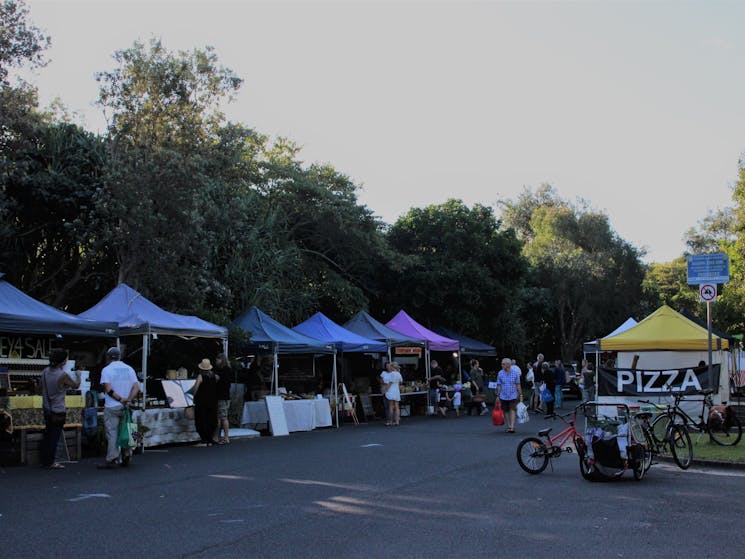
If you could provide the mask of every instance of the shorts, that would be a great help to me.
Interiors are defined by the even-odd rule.
[[[218,400],[218,404],[217,417],[218,421],[225,419],[228,419],[228,413],[230,405],[230,400]]]
[[[516,409],[518,400],[517,399],[509,400],[504,400],[500,399],[500,405],[502,410],[505,411],[515,411]]]
[[[457,410],[461,408],[461,405],[459,404],[455,404],[454,403],[453,407],[456,411]]]

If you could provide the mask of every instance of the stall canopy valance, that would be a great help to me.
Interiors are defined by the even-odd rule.
[[[435,332],[443,336],[459,341],[460,345],[460,352],[465,355],[488,356],[497,356],[496,348],[494,347],[469,337],[455,332],[445,327],[435,328]]]
[[[104,320],[92,320],[67,313],[45,304],[27,295],[12,285],[4,278],[4,274],[0,272],[0,332],[11,333],[20,333],[34,335],[58,335],[104,337],[116,337],[118,333],[117,323]]]
[[[260,310],[256,306],[252,306],[233,321],[230,326],[240,328],[249,335],[248,348],[263,349],[281,354],[312,353],[333,353],[333,347],[326,343],[306,336],[287,327],[278,322]]]
[[[598,351],[617,351],[692,350],[704,351],[708,349],[708,333],[706,328],[702,327],[688,319],[665,304],[635,326],[621,333],[598,340]],[[728,349],[729,345],[728,340],[712,335],[712,346],[714,350]]]
[[[391,328],[406,335],[422,339],[426,341],[430,350],[437,351],[460,351],[460,341],[442,336],[426,328],[418,323],[403,310],[401,310],[385,325]]]
[[[194,316],[180,315],[163,310],[136,291],[122,282],[93,307],[82,313],[78,316],[85,318],[101,320],[105,319],[114,320],[119,324],[120,335],[128,335],[151,332],[161,334],[194,337],[227,338],[227,328],[216,325]]]
[[[375,340],[385,342],[392,346],[425,346],[424,340],[408,336],[394,330],[381,323],[364,311],[360,312],[343,325],[344,328],[364,337]]]
[[[382,342],[363,337],[340,326],[324,315],[318,312],[305,321],[293,328],[297,332],[325,342],[334,344],[338,351],[352,353],[368,352],[373,353],[381,353],[387,351],[387,344]]]
[[[607,338],[614,336],[629,329],[638,324],[638,323],[633,317],[629,317],[626,321],[610,333],[604,337]],[[598,345],[597,340],[592,341],[583,343],[583,351],[586,353],[593,353],[597,351]]]

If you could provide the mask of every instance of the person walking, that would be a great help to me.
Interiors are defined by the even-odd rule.
[[[430,375],[428,388],[429,390],[429,403],[432,408],[432,414],[436,416],[438,407],[438,388],[440,383],[446,381],[444,373],[436,360],[432,359],[430,363]]]
[[[499,372],[497,380],[497,392],[498,404],[495,404],[495,409],[501,408],[504,414],[508,433],[515,433],[516,410],[518,401],[523,401],[522,389],[520,382],[520,375],[516,370],[512,368],[512,361],[508,358],[502,358],[502,370]]]
[[[216,443],[215,432],[217,427],[218,399],[217,385],[219,378],[213,371],[212,365],[209,359],[205,358],[198,365],[199,372],[193,390],[195,410],[195,426],[201,442],[196,446],[210,446]]]
[[[555,380],[554,396],[555,398],[555,407],[559,409],[563,409],[563,387],[566,382],[566,374],[561,360],[555,360],[554,370]]]
[[[472,405],[469,411],[469,415],[471,415],[471,411],[475,409],[479,415],[483,415],[487,410],[484,391],[484,378],[483,371],[478,360],[472,359],[470,362],[471,369],[470,367],[469,375],[471,379],[472,399]]]
[[[546,409],[546,416],[550,416],[554,414],[554,408],[555,402],[553,396],[555,389],[555,377],[554,370],[550,367],[549,363],[544,361],[542,364],[542,378],[546,388],[548,395],[552,397],[550,401],[543,401]]]
[[[41,448],[41,465],[48,469],[61,469],[65,466],[55,461],[56,452],[66,419],[66,411],[65,396],[67,388],[79,388],[81,380],[80,373],[76,373],[74,380],[64,369],[68,359],[67,349],[55,348],[50,351],[49,366],[43,370],[41,378],[42,392],[42,402],[45,425],[44,437]]]
[[[583,389],[582,387],[583,402],[591,401],[595,399],[595,372],[593,363],[588,362],[584,368],[583,367],[582,375]]]
[[[390,411],[388,401],[385,396],[387,391],[390,387],[390,376],[393,371],[393,366],[391,361],[387,361],[384,366],[384,369],[379,376],[381,394],[383,395],[383,406],[386,420],[385,425],[390,427],[391,423]]]
[[[107,439],[107,451],[105,463],[98,466],[99,469],[113,469],[119,466],[126,467],[130,465],[132,454],[132,449],[120,449],[117,443],[119,428],[125,409],[136,397],[140,391],[140,386],[133,368],[121,361],[121,350],[117,347],[111,347],[106,351],[107,366],[103,368],[101,375],[101,383],[104,389],[104,421]]]
[[[533,364],[534,378],[535,376],[534,382],[536,389],[533,396],[533,408],[536,412],[543,413],[546,411],[540,396],[540,391],[536,388],[540,387],[543,382],[542,376],[543,372],[544,355],[538,352],[536,360]]]
[[[390,424],[396,426],[400,425],[400,402],[401,398],[400,391],[400,384],[402,381],[402,377],[400,371],[400,366],[395,361],[391,363],[392,370],[388,377],[388,387],[385,394],[385,397],[389,407],[389,412]]]
[[[524,382],[524,398],[527,403],[528,409],[532,411],[534,408],[535,377],[534,371],[532,363],[527,363],[527,371],[525,375]]]
[[[230,444],[229,429],[229,413],[231,397],[230,395],[231,379],[233,375],[231,366],[226,355],[222,353],[216,356],[214,371],[218,378],[217,385],[217,427],[214,438],[218,440],[218,444]],[[220,436],[222,430],[222,438]]]

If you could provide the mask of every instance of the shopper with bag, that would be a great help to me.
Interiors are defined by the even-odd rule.
[[[60,469],[65,468],[62,464],[55,462],[55,454],[66,419],[66,411],[65,396],[67,388],[78,388],[81,381],[79,372],[73,380],[64,369],[68,359],[68,352],[60,348],[55,348],[50,351],[49,365],[42,373],[41,379],[42,389],[42,402],[45,421],[45,430],[41,450],[41,462],[43,467],[50,469]]]
[[[516,370],[512,368],[512,361],[508,358],[502,358],[502,370],[498,373],[497,386],[497,402],[504,414],[508,433],[515,433],[516,411],[518,399],[521,403],[523,399],[520,381],[520,375]],[[497,403],[494,408],[497,409]]]
[[[541,400],[544,404],[546,408],[546,416],[551,416],[554,412],[555,372],[550,366],[548,362],[542,362],[542,375],[543,383],[540,392]]]
[[[99,465],[98,469],[112,469],[130,466],[133,448],[122,449],[118,444],[119,433],[125,410],[140,392],[140,386],[133,368],[121,361],[121,350],[117,347],[110,347],[106,354],[108,364],[101,372],[101,383],[104,389],[105,398],[104,405],[104,421],[107,439],[107,451],[105,463]]]

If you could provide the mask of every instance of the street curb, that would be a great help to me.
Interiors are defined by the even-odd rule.
[[[699,459],[694,458],[692,461],[692,465],[703,467],[737,470],[745,470],[745,463],[741,462]],[[662,456],[657,455],[654,459],[665,462],[675,463],[672,457]]]

